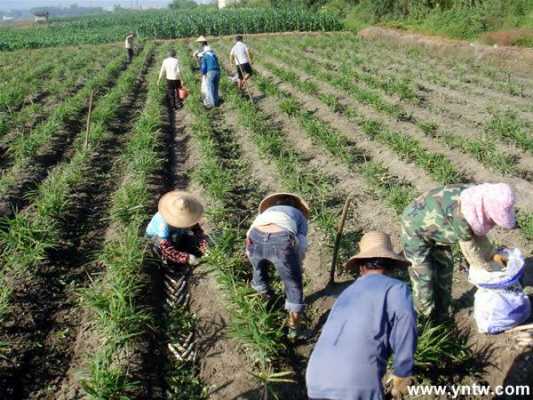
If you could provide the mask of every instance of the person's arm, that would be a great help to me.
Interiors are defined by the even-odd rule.
[[[252,64],[253,60],[253,52],[251,50],[247,48],[246,50],[250,64]]]
[[[158,79],[158,85],[160,84],[161,78],[162,78],[166,68],[165,67],[165,62],[163,62],[161,68]]]
[[[500,268],[503,264],[503,261],[495,261],[496,250],[490,241],[486,236],[480,237],[474,235],[472,239],[468,241],[460,241],[459,243],[461,250],[469,265],[474,268],[483,268],[489,271]]]
[[[185,252],[177,250],[173,245],[171,241],[164,239],[160,241],[160,246],[161,256],[167,260],[175,263],[186,264],[189,262],[190,254]]]
[[[202,75],[206,75],[207,73],[207,63],[205,55],[201,60],[201,64],[200,71]]]
[[[202,255],[205,255],[208,249],[208,239],[202,227],[198,224],[194,226],[192,230],[199,243],[199,249]]]
[[[387,296],[388,314],[392,321],[392,326],[389,340],[393,354],[393,364],[394,376],[401,378],[406,378],[412,376],[414,364],[414,355],[417,343],[416,314],[414,310],[412,299],[406,284],[402,284],[391,287]]]

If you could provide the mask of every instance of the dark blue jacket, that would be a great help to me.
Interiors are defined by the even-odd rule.
[[[307,382],[308,394],[310,398],[337,400],[377,400],[383,398],[383,390],[381,381],[385,373],[389,356],[393,353],[394,374],[401,377],[412,376],[417,339],[416,318],[409,289],[405,283],[383,275],[371,274],[359,278],[341,294],[334,305],[310,358],[307,371]]]
[[[218,59],[215,53],[211,51],[208,51],[203,53],[201,61],[201,74],[204,75],[208,73],[206,72],[213,71],[220,71],[220,67],[219,64]]]

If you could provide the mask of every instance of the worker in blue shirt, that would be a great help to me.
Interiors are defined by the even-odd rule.
[[[187,192],[173,191],[163,195],[158,204],[158,211],[152,218],[146,229],[146,236],[151,239],[154,252],[159,255],[164,263],[176,266],[181,265],[197,266],[200,262],[200,257],[206,253],[208,245],[207,238],[200,224],[204,209],[199,199]]]
[[[393,352],[393,361],[392,394],[395,399],[405,395],[413,373],[414,357],[417,342],[416,317],[409,289],[405,283],[384,275],[395,267],[406,268],[410,263],[393,251],[389,236],[381,232],[369,232],[360,240],[360,253],[350,259],[346,267],[350,269],[359,268],[360,277],[340,295],[332,309],[310,358],[306,374],[308,395],[311,400],[380,400],[384,398],[382,379],[385,374],[389,357]]]
[[[203,77],[204,75],[207,83],[207,94],[205,104],[207,108],[217,107],[219,103],[219,92],[220,70],[218,59],[214,51],[209,46],[205,46],[201,55],[201,63],[200,70]]]

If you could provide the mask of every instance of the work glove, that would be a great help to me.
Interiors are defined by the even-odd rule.
[[[192,254],[189,254],[188,263],[191,266],[196,266],[200,264],[201,259]]]
[[[393,399],[397,400],[401,399],[408,394],[408,386],[410,386],[412,382],[412,376],[404,377],[400,377],[393,375],[392,378],[392,395]]]

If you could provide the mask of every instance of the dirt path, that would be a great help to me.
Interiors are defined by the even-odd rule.
[[[13,282],[15,290],[13,297],[14,309],[12,315],[2,323],[2,338],[9,343],[9,353],[0,366],[0,391],[14,398],[26,399],[58,399],[64,379],[68,379],[70,365],[77,357],[71,346],[82,333],[85,325],[82,321],[78,305],[78,291],[90,283],[86,276],[98,272],[98,266],[93,263],[92,255],[101,249],[107,228],[106,214],[109,206],[110,195],[115,189],[120,173],[114,162],[127,140],[127,134],[133,125],[135,113],[143,105],[146,89],[145,75],[151,62],[151,56],[139,74],[137,88],[121,105],[120,117],[109,126],[110,136],[101,146],[93,159],[91,173],[81,187],[73,190],[73,207],[69,208],[64,219],[64,234],[62,247],[51,252],[48,257],[39,268]]]

